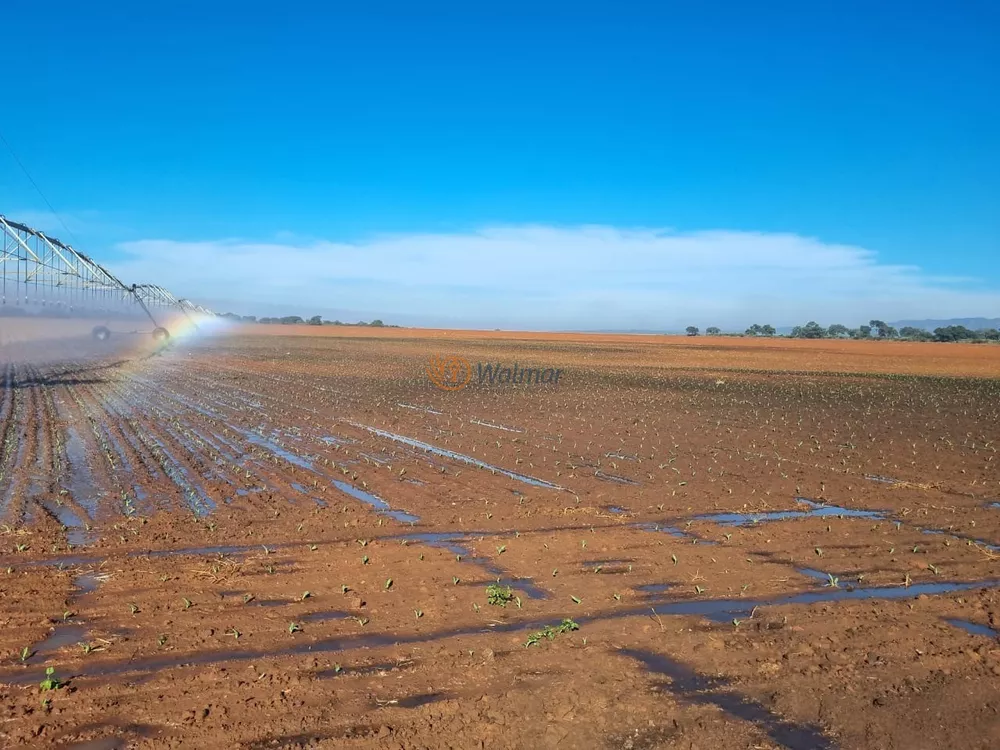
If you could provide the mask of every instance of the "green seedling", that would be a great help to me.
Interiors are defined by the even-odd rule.
[[[358,623],[359,625],[363,627],[369,623],[369,619],[368,618],[360,617],[356,617],[355,619]]]
[[[297,632],[301,632],[302,628],[299,624],[293,622],[288,625],[288,633],[293,634]]]
[[[594,569],[594,573],[600,573],[601,571],[603,566],[599,565]]]
[[[704,593],[706,589],[698,585],[695,586],[696,592],[696,593],[700,594]]]
[[[310,591],[305,591],[302,595],[300,600],[303,601],[311,597],[312,596]]]
[[[63,614],[63,618],[61,618],[65,621],[73,617],[74,613],[71,611],[65,611]]]
[[[414,610],[415,614],[415,617],[418,619],[422,617],[423,617],[423,611],[419,609],[415,609],[417,610]]]
[[[611,596],[617,601],[621,601],[621,596],[619,593],[615,593]]]
[[[570,619],[565,619],[557,627],[547,626],[540,631],[530,634],[526,642],[525,647],[536,645],[544,639],[553,640],[557,635],[578,630],[580,626]]]
[[[233,635],[234,639],[238,640],[242,634],[240,631],[235,628],[232,628],[225,633],[228,635]]]
[[[255,599],[255,595],[248,593],[244,594],[244,595],[242,599],[244,604],[247,604],[251,602]]]
[[[458,585],[460,581],[461,580],[457,577],[453,576],[453,583],[454,585]]]
[[[44,692],[56,690],[62,687],[63,683],[58,678],[54,676],[54,668],[49,666],[46,670],[46,677],[40,684],[40,689]]]
[[[553,569],[552,573],[552,577],[556,577],[558,573],[558,569]]]
[[[23,662],[27,661],[32,656],[36,653],[28,647],[24,647],[21,652],[20,659]]]
[[[940,571],[937,567],[932,564],[928,564],[927,566],[929,570],[931,570],[934,575],[939,575]]]
[[[475,612],[478,613],[480,610],[478,603],[473,602],[472,606],[473,606]]]
[[[369,540],[362,539],[358,539],[357,542],[360,546],[365,547],[369,544]]]
[[[455,558],[457,562],[461,562],[462,560],[462,555],[458,554],[456,554]]]
[[[673,553],[671,557],[673,564],[677,565],[676,564],[678,563],[678,559],[676,555],[674,554]]]
[[[578,604],[578,605],[582,603],[581,599],[575,596],[571,596],[571,600],[576,604]]]
[[[339,674],[342,670],[342,666],[338,663],[335,663],[334,667],[333,669],[335,674]]]
[[[822,556],[823,554],[823,550],[820,548],[815,548],[815,554],[818,556]]]
[[[186,598],[182,598],[183,606],[184,610],[188,610],[192,605],[192,601]]]
[[[362,563],[366,565],[369,563],[369,557],[366,555],[362,557]]]
[[[317,551],[318,547],[316,544],[311,544],[310,547],[310,551]]]
[[[506,546],[505,545],[501,545],[501,546],[497,548],[497,551],[498,555],[502,555],[506,550]]]
[[[522,608],[522,603],[520,597],[515,597],[515,602],[519,610]]]
[[[342,584],[341,586],[342,594],[347,594],[350,590],[350,589],[346,584]]]
[[[94,649],[91,643],[81,642],[79,645],[84,654],[90,654]]]
[[[487,599],[489,604],[493,606],[506,607],[506,604],[514,600],[513,589],[509,586],[501,586],[498,584],[490,584],[487,588]]]
[[[166,644],[168,639],[166,635],[165,634],[161,634],[158,638],[158,647],[162,647]]]
[[[130,604],[129,605],[130,612],[133,616],[136,614],[140,611],[138,605],[132,603]]]
[[[272,575],[275,573],[275,567],[272,565],[267,565],[265,569],[267,574]]]
[[[825,585],[826,587],[839,588],[839,578],[831,574],[828,574],[828,580]]]

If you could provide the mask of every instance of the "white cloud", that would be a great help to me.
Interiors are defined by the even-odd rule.
[[[280,242],[142,240],[117,246],[126,258],[111,265],[125,280],[154,280],[184,297],[210,304],[222,300],[254,313],[256,304],[304,315],[334,311],[399,323],[472,327],[675,329],[690,324],[739,329],[754,321],[785,325],[808,321],[857,323],[873,318],[951,317],[992,314],[1000,305],[1000,291],[979,289],[975,279],[932,277],[916,267],[880,263],[874,252],[858,247],[826,243],[799,235],[727,231],[679,232],[591,226],[565,228],[533,225],[485,228],[471,233],[385,236],[358,243],[298,242],[284,234]]]

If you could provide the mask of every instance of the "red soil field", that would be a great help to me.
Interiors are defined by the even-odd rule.
[[[0,348],[0,746],[67,748],[990,748],[1000,746],[1000,587],[999,346],[484,332],[261,325],[155,346],[141,337],[116,336],[102,345],[82,336],[39,348],[21,339]],[[424,369],[433,355],[564,371],[558,384],[470,384],[452,393],[433,386]]]

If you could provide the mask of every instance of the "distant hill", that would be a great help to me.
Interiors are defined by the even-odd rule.
[[[897,329],[908,326],[932,331],[937,328],[951,326],[963,326],[973,331],[987,329],[1000,329],[1000,318],[974,318],[939,320],[932,319],[924,320],[906,320],[889,323]]]

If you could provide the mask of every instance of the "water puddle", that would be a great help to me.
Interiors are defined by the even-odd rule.
[[[506,426],[483,421],[476,419],[471,419],[469,423],[500,430],[515,433],[522,433],[525,431],[520,429]]]
[[[607,509],[609,513],[616,514],[626,514],[630,511],[618,506],[608,506]]]
[[[1000,638],[1000,632],[997,631],[987,626],[959,619],[946,619],[946,623],[959,628],[973,635],[989,637],[990,638]]]
[[[607,474],[599,470],[594,475],[596,478],[615,483],[632,486],[638,486],[640,483],[634,480],[617,475]]]
[[[665,655],[634,649],[620,649],[622,654],[643,664],[647,671],[669,678],[669,682],[657,685],[681,699],[697,704],[712,705],[734,717],[748,722],[764,731],[774,742],[790,750],[833,750],[834,744],[824,736],[819,728],[808,725],[795,724],[780,717],[747,696],[732,689],[727,679],[701,675],[689,667]]]
[[[861,510],[845,508],[833,505],[820,504],[804,498],[796,498],[796,502],[809,508],[808,510],[769,511],[754,513],[725,513],[705,514],[696,516],[692,519],[712,522],[724,526],[748,526],[761,523],[793,519],[827,517],[841,517],[860,518],[878,520],[886,518],[882,511]]]
[[[869,481],[891,485],[900,483],[900,481],[892,478],[879,475],[865,475],[865,479]]]
[[[297,619],[306,623],[321,622],[350,619],[354,616],[349,613],[341,611],[321,611],[299,616]]]
[[[67,542],[71,546],[87,546],[93,544],[98,536],[95,532],[87,530],[86,525],[70,507],[58,502],[45,501],[41,501],[42,506],[54,516],[65,529]]]
[[[380,515],[384,515],[405,524],[415,524],[419,522],[419,517],[403,511],[393,510],[389,504],[374,494],[358,489],[347,483],[333,478],[332,483],[337,489],[366,504],[375,509]]]
[[[484,469],[533,486],[557,490],[565,490],[565,488],[539,479],[497,467],[475,458],[431,445],[431,444],[383,430],[352,422],[348,422],[353,426],[369,431],[374,434],[430,453]]]
[[[97,486],[86,459],[86,446],[73,426],[69,426],[66,430],[65,448],[70,470],[68,488],[74,500],[93,518],[97,512],[101,497],[101,493],[97,490]]]
[[[318,440],[328,445],[347,445],[354,444],[356,441],[352,439],[333,436],[321,436]]]
[[[684,539],[690,540],[696,543],[703,544],[714,545],[715,542],[703,539],[694,534],[672,526],[666,526],[654,523],[641,523],[633,525],[636,528],[645,531],[665,533],[674,537]]]
[[[439,411],[432,409],[428,407],[424,407],[405,403],[397,403],[397,406],[401,407],[433,414],[437,415],[441,415],[444,413]]]
[[[828,603],[847,600],[898,600],[918,597],[922,594],[931,595],[949,593],[979,588],[1000,586],[1000,579],[974,582],[956,582],[922,583],[894,587],[848,588],[827,587],[820,591],[812,591],[757,600],[731,599],[690,600],[666,603],[654,606],[656,613],[662,615],[699,615],[715,622],[729,623],[734,619],[748,618],[756,607]]]
[[[673,587],[671,584],[661,583],[654,583],[652,584],[646,584],[635,587],[635,591],[643,594],[658,595],[663,594]]]
[[[76,645],[85,640],[86,636],[86,629],[80,625],[72,624],[58,625],[47,638],[32,649],[36,652],[36,656],[44,657],[60,649]]]
[[[298,467],[308,470],[312,470],[312,462],[307,460],[288,450],[280,446],[273,441],[255,432],[233,427],[244,436],[248,442],[259,447],[264,448],[273,454]]]

